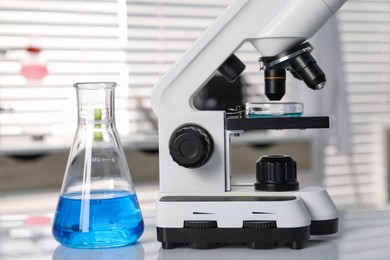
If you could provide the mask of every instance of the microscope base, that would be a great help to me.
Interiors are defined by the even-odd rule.
[[[213,248],[228,244],[233,245],[244,245],[259,249],[286,245],[294,249],[302,249],[304,241],[310,240],[310,235],[325,235],[337,233],[338,229],[338,211],[324,188],[320,187],[309,187],[289,192],[265,192],[253,191],[253,187],[240,187],[228,192],[204,194],[200,196],[196,194],[170,193],[161,193],[157,202],[156,214],[157,240],[162,243],[162,249],[170,249],[182,246],[187,246],[200,249],[205,248]]]
[[[310,226],[304,226],[306,227],[294,228],[271,228],[267,229],[243,228],[157,228],[157,235],[158,241],[162,242],[162,249],[171,249],[182,246],[188,246],[197,249],[207,249],[216,248],[227,244],[234,245],[244,245],[254,249],[268,249],[283,245],[287,245],[292,249],[303,249],[303,242],[309,240],[310,236]]]

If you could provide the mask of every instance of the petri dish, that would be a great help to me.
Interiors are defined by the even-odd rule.
[[[261,102],[257,103],[246,103],[246,113],[247,117],[251,118],[268,117],[297,117],[302,116],[304,111],[304,107],[303,103],[291,102]]]

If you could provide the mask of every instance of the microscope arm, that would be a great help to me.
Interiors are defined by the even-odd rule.
[[[191,112],[196,111],[192,103],[192,97],[214,74],[220,65],[243,44],[249,40],[262,56],[273,56],[302,42],[314,35],[319,29],[341,6],[347,0],[235,0],[226,10],[193,45],[157,83],[154,87],[151,96],[151,102],[154,112],[158,115],[175,112]]]

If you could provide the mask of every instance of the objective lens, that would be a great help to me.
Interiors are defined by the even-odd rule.
[[[286,70],[267,69],[264,76],[265,82],[265,94],[268,98],[268,99],[272,101],[276,101],[281,100],[285,93]]]
[[[324,87],[326,82],[326,78],[324,72],[320,69],[315,60],[310,53],[304,52],[292,61],[291,65],[292,73],[299,76],[305,83],[308,87],[314,90],[318,90]]]

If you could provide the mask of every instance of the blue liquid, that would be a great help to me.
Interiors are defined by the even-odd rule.
[[[100,190],[91,192],[89,200],[82,200],[80,192],[66,194],[60,197],[56,212],[52,231],[55,239],[64,246],[75,248],[105,248],[125,246],[135,242],[142,235],[144,227],[142,215],[139,207],[137,198],[135,193],[131,193],[124,191],[117,191]]]
[[[268,118],[285,117],[301,117],[303,115],[303,111],[302,113],[289,113],[278,115],[266,114],[262,114],[250,113],[247,115],[251,118]]]

